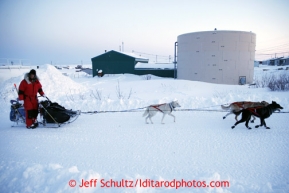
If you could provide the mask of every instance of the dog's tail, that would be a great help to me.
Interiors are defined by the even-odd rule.
[[[149,112],[149,107],[147,107],[143,115],[143,117],[147,115]]]
[[[229,110],[231,108],[231,104],[228,106],[221,105],[221,108],[224,110]]]

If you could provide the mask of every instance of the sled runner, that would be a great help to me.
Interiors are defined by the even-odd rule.
[[[47,100],[46,100],[39,102],[39,106],[38,108],[39,114],[37,119],[38,123],[44,127],[59,127],[64,124],[68,124],[76,120],[80,114],[81,113],[80,109],[75,111],[66,109],[62,106],[55,102],[51,102],[47,97]],[[10,103],[11,103],[10,120],[15,123],[11,127],[18,126],[25,126],[25,111],[24,107],[15,100],[11,100]]]

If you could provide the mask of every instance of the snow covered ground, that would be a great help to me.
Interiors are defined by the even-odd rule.
[[[73,69],[58,70],[50,65],[43,65],[37,71],[45,93],[50,99],[69,109],[79,110],[83,112],[92,111],[116,111],[140,108],[153,104],[168,102],[177,99],[182,107],[178,110],[191,109],[190,111],[175,111],[176,123],[167,115],[164,120],[165,124],[161,124],[161,113],[153,118],[154,124],[145,124],[143,116],[143,109],[131,112],[82,114],[74,123],[57,128],[48,128],[40,127],[34,130],[28,130],[23,127],[11,127],[12,123],[9,119],[10,106],[9,101],[17,97],[13,84],[19,84],[23,77],[23,73],[30,69],[5,70],[0,69],[1,76],[0,91],[0,118],[1,122],[0,137],[0,192],[176,192],[289,192],[289,155],[289,143],[288,116],[289,108],[288,92],[273,92],[266,88],[251,88],[247,85],[240,86],[211,84],[207,83],[154,77],[150,80],[146,80],[146,76],[138,76],[126,74],[118,75],[107,75],[101,78],[89,76],[82,72],[77,72]],[[235,122],[233,114],[224,120],[221,118],[227,113],[221,111],[220,105],[238,101],[277,101],[284,109],[279,113],[274,113],[266,122],[271,129],[260,128],[249,130],[243,124],[239,124],[234,130],[230,128]],[[277,70],[277,67],[260,66],[255,68],[255,77],[261,77],[264,73],[275,74],[289,73],[288,70]],[[83,181],[88,181],[81,187]],[[123,187],[110,187],[114,185]]]

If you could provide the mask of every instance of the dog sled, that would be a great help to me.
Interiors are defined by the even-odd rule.
[[[82,112],[79,110],[75,110],[77,111],[67,109],[55,102],[52,102],[47,98],[48,99],[40,102],[39,103],[37,120],[40,126],[47,127],[60,127],[60,126],[74,122],[79,116]],[[12,127],[19,126],[26,126],[25,121],[25,110],[23,106],[16,100],[11,100],[10,121],[14,122],[13,123]]]

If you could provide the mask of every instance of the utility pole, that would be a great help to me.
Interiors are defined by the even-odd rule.
[[[178,42],[175,42],[174,51],[174,79],[178,78],[177,77],[177,66],[176,68],[177,60],[177,50]]]

